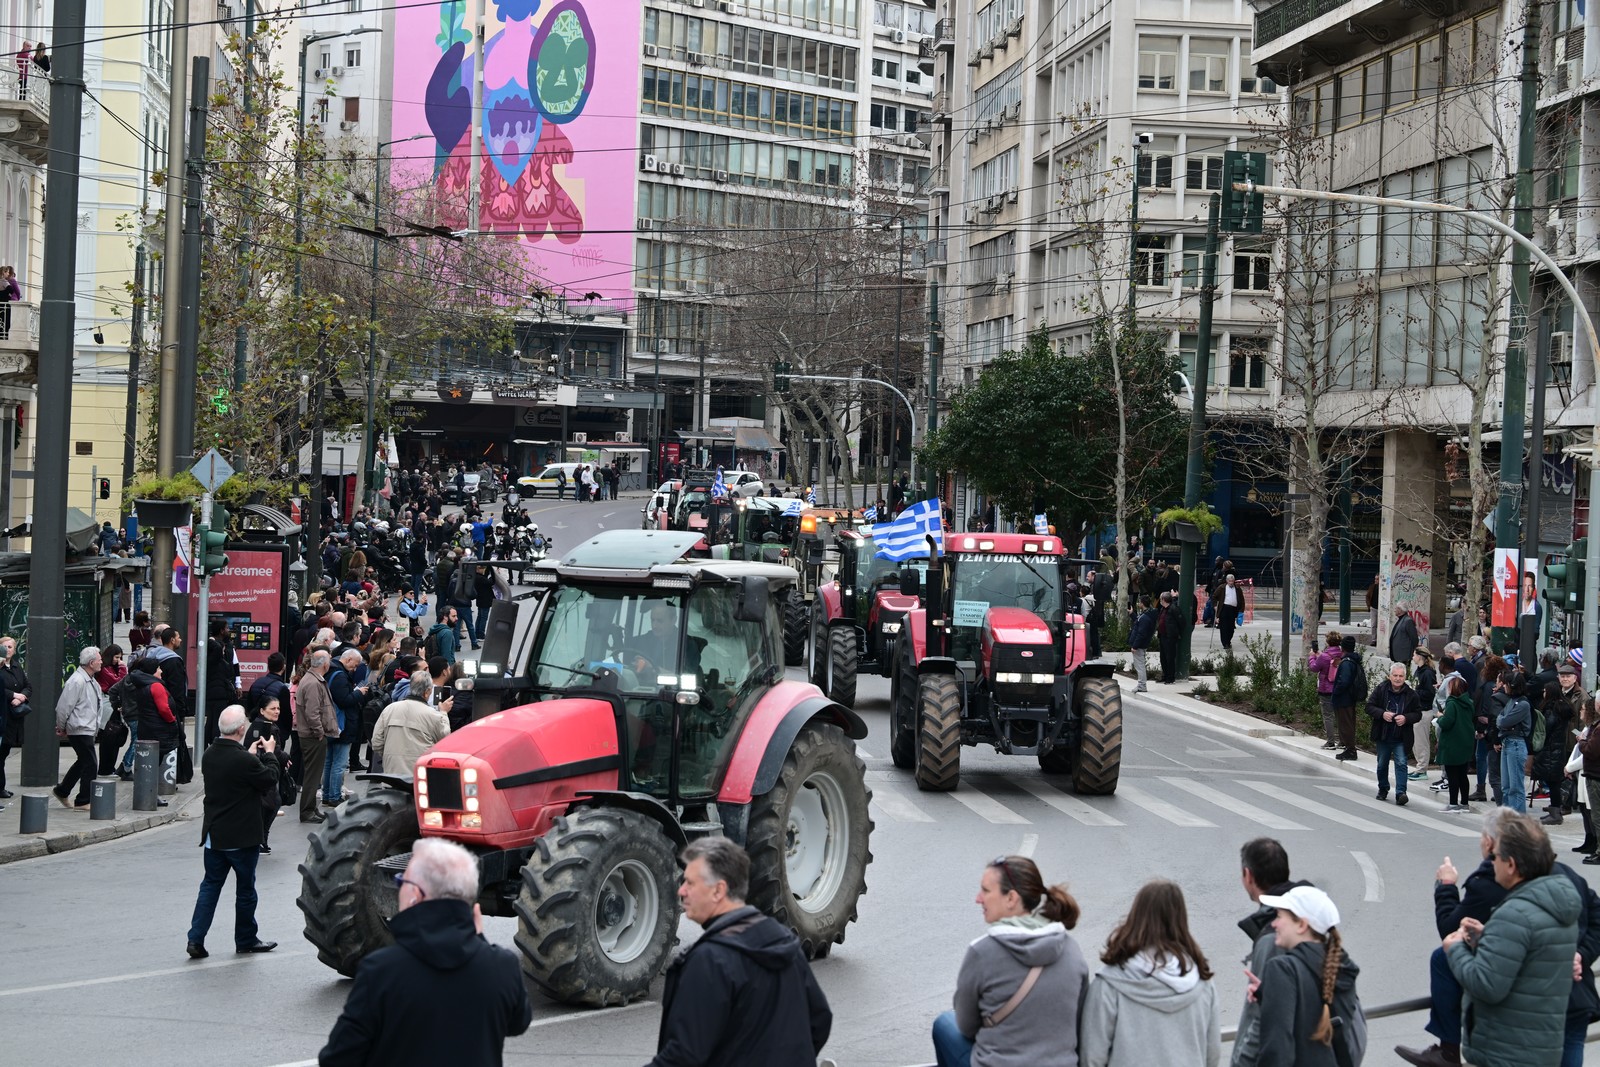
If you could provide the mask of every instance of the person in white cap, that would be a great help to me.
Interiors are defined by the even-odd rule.
[[[1362,1062],[1366,1044],[1366,1023],[1356,991],[1358,968],[1345,954],[1337,927],[1340,913],[1327,894],[1320,889],[1301,885],[1281,895],[1261,895],[1259,903],[1279,910],[1273,925],[1277,945],[1285,953],[1270,960],[1260,976],[1250,975],[1249,995],[1260,1001],[1258,1067],[1341,1067]]]

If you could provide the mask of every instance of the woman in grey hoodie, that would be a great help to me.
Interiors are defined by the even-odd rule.
[[[1206,959],[1189,931],[1185,900],[1180,886],[1167,880],[1153,880],[1138,890],[1126,918],[1112,933],[1100,958],[1106,965],[1091,983],[1080,1021],[1079,1054],[1081,1067],[1146,1067],[1155,1063],[1173,1067],[1216,1067],[1221,1057],[1220,1021],[1211,972]]]
[[[1046,887],[1034,862],[1023,856],[1001,856],[984,868],[976,901],[982,908],[988,931],[969,945],[959,973],[953,1010],[940,1014],[933,1024],[933,1042],[940,1067],[1078,1067],[1077,1024],[1088,982],[1088,968],[1082,953],[1067,931],[1076,925],[1081,909],[1062,885]]]

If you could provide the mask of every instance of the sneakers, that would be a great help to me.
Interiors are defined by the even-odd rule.
[[[1335,756],[1336,760],[1343,761],[1355,761],[1358,757],[1357,751],[1350,749],[1345,749]]]
[[[1462,809],[1462,806],[1454,803],[1449,803],[1443,809],[1444,813],[1449,814],[1459,813]]]
[[[1558,811],[1553,811],[1542,816],[1540,820],[1541,824],[1553,826],[1563,824],[1563,815]]]
[[[1600,851],[1586,855],[1580,862],[1585,865],[1600,865]]]
[[[1418,770],[1407,773],[1408,780],[1414,781],[1426,779],[1427,775],[1426,770]]]
[[[1134,693],[1144,693],[1148,691],[1147,687],[1143,685],[1140,685],[1135,688]]]
[[[1324,750],[1334,750],[1339,747],[1336,741],[1329,741],[1324,743],[1321,747]]]
[[[326,821],[326,816],[319,812],[313,812],[309,814],[302,814],[299,821],[302,823],[322,823]]]
[[[1436,791],[1444,792],[1448,790],[1448,782],[1443,778],[1440,779],[1430,784],[1429,788]]]

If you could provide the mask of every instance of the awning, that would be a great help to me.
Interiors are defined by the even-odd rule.
[[[780,451],[783,447],[771,438],[764,429],[751,427],[735,427],[734,432],[734,439],[736,448],[765,451]]]

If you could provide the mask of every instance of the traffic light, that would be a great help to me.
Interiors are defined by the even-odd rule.
[[[193,554],[195,569],[201,577],[210,576],[227,568],[229,561],[224,549],[227,539],[227,532],[230,516],[226,509],[213,503],[211,524],[198,524],[195,528]]]
[[[98,481],[98,495],[100,500],[109,499],[111,494],[110,491],[110,482],[109,478],[100,478]]]
[[[1587,537],[1576,540],[1565,548],[1565,562],[1548,561],[1543,565],[1543,572],[1545,581],[1544,598],[1556,608],[1571,613],[1581,614],[1583,610],[1582,598],[1586,577]]]
[[[1254,184],[1264,184],[1266,176],[1266,157],[1264,153],[1254,152],[1225,151],[1223,162],[1224,180],[1219,227],[1222,232],[1249,233],[1261,233],[1263,229],[1263,195],[1257,192],[1247,192],[1234,189],[1234,184],[1248,181]]]
[[[774,388],[777,393],[788,393],[790,389],[790,382],[789,375],[791,371],[791,365],[788,361],[779,360],[774,363]]]

